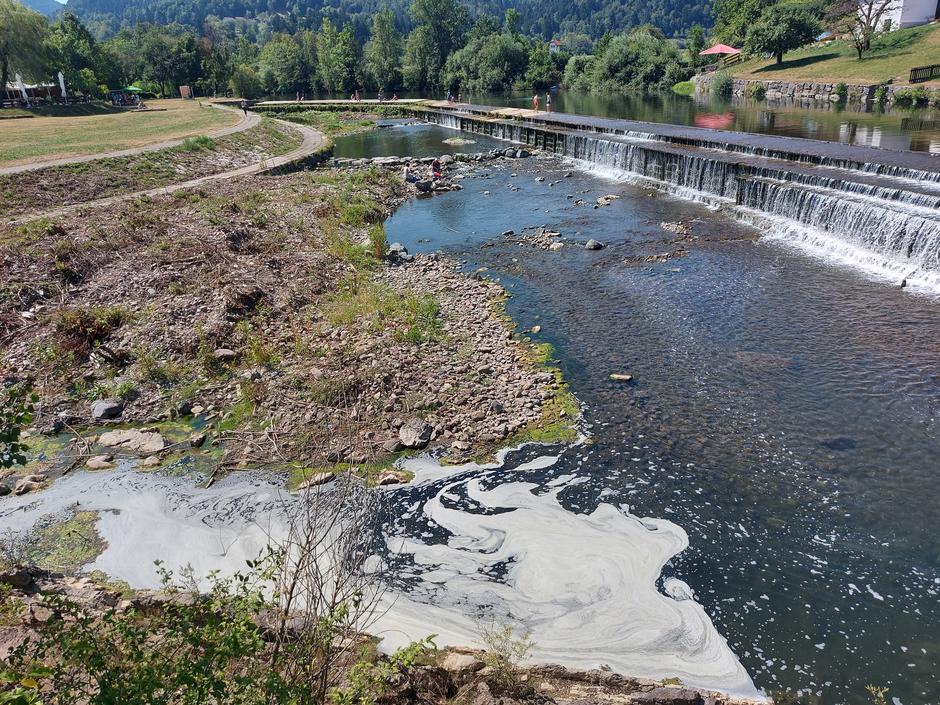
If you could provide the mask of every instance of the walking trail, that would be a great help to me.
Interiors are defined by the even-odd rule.
[[[79,209],[99,207],[143,197],[150,197],[168,194],[180,189],[188,189],[211,181],[228,179],[240,176],[270,172],[287,165],[302,161],[326,147],[329,143],[324,134],[309,127],[293,123],[283,123],[301,132],[304,140],[298,147],[285,154],[233,170],[205,176],[183,182],[137,192],[122,194],[95,200],[72,204],[48,211],[32,213],[10,222],[16,224],[30,221],[41,217],[55,218]],[[253,113],[249,113],[256,118],[256,124],[260,117]],[[96,158],[103,158],[111,155],[102,155]]]
[[[116,158],[130,156],[175,147],[183,143],[186,138],[180,138],[117,151],[69,157],[51,160],[37,161],[19,165],[0,168],[0,175],[8,175],[71,164],[87,162],[108,158]],[[215,139],[247,130],[258,125],[261,120],[260,115],[249,111],[237,124],[204,133],[209,137]],[[221,106],[212,105],[212,108],[230,110]]]

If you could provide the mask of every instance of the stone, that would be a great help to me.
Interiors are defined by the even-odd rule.
[[[408,262],[413,261],[414,257],[408,253],[408,251],[401,243],[395,242],[390,245],[386,253],[386,258],[391,261],[396,262]]]
[[[444,659],[441,665],[444,670],[456,674],[463,674],[476,672],[483,668],[484,664],[482,660],[473,655],[464,653],[454,652],[450,652]]]
[[[9,486],[4,484],[0,484],[0,497],[8,495],[13,491]]]
[[[34,474],[22,478],[17,481],[14,488],[13,493],[17,495],[21,495],[44,488],[45,476]]]
[[[432,187],[432,181],[428,180],[419,180],[414,183],[415,187],[418,191],[426,193],[431,191]]]
[[[451,449],[456,452],[461,453],[467,452],[471,450],[472,446],[469,442],[465,441],[458,440],[451,443]]]
[[[376,482],[377,486],[385,486],[397,484],[403,484],[409,481],[409,476],[403,472],[391,470],[383,473],[379,476]]]
[[[311,487],[323,485],[334,480],[336,476],[334,473],[328,472],[320,472],[313,474],[306,480],[298,486],[296,491],[300,491]]]
[[[97,421],[117,419],[122,415],[124,408],[124,400],[117,398],[109,398],[107,399],[99,399],[92,403],[91,410],[92,419]]]
[[[433,427],[423,420],[418,418],[412,418],[405,422],[399,430],[399,438],[404,447],[415,449],[421,449],[427,446],[430,441],[433,431]]]
[[[609,376],[612,381],[629,382],[633,380],[633,376],[629,374],[619,373],[613,373]]]
[[[133,429],[123,429],[106,432],[99,437],[98,443],[104,446],[123,449],[145,454],[155,453],[164,449],[165,441],[161,434],[156,432],[145,432]]]
[[[392,453],[396,453],[402,451],[405,447],[399,438],[395,437],[387,440],[382,444],[382,448],[386,451]]]
[[[599,250],[604,248],[605,246],[604,244],[594,239],[589,239],[585,244],[585,249],[590,250]]]
[[[453,156],[449,154],[445,154],[440,157],[439,160],[442,165],[448,165],[453,164],[455,160]]]
[[[101,470],[113,468],[113,456],[109,455],[99,455],[88,459],[85,464],[87,468],[94,470]]]
[[[673,687],[659,687],[647,692],[633,694],[630,696],[633,703],[643,703],[647,705],[700,705],[702,700],[701,695],[698,691],[689,688]]]
[[[215,359],[221,362],[227,362],[234,361],[237,357],[237,353],[231,349],[225,348],[219,348],[214,351],[213,355]]]
[[[188,442],[191,448],[199,448],[204,445],[207,439],[207,434],[203,432],[198,432],[193,434],[188,438]]]
[[[559,242],[554,242],[550,244],[549,243],[548,250],[553,251],[557,251],[563,248],[563,243]]]
[[[152,468],[159,467],[163,461],[159,454],[155,454],[149,456],[143,460],[140,464],[141,467],[148,468]]]
[[[536,334],[540,333],[541,331],[541,326],[539,325],[533,325],[531,329],[531,333]]]

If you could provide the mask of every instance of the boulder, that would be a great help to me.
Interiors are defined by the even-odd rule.
[[[204,445],[207,439],[207,434],[203,432],[193,433],[188,439],[189,447],[195,448],[199,448]]]
[[[633,380],[633,376],[629,374],[619,373],[613,373],[609,376],[612,381],[629,382]]]
[[[9,486],[4,484],[0,484],[0,497],[8,495],[12,492],[12,490]]]
[[[92,419],[97,421],[117,419],[122,415],[124,408],[124,401],[119,398],[109,398],[107,399],[99,399],[92,403],[91,408]]]
[[[237,357],[237,353],[231,349],[223,348],[219,348],[214,351],[213,355],[216,360],[223,362],[229,362],[234,361]]]
[[[431,191],[432,185],[432,181],[428,180],[419,180],[414,183],[415,187],[418,191],[426,193]]]
[[[549,243],[548,250],[553,251],[557,251],[563,248],[564,246],[562,242],[554,242],[550,244]]]
[[[103,446],[128,450],[144,454],[151,454],[163,450],[166,444],[161,434],[156,432],[145,432],[133,429],[123,429],[106,432],[99,437],[98,442]]]
[[[409,476],[403,472],[391,470],[383,473],[377,479],[376,484],[380,486],[385,486],[397,484],[402,484],[408,482]]]
[[[441,665],[444,670],[454,674],[463,674],[476,672],[483,668],[484,664],[482,660],[473,655],[464,653],[454,652],[450,652],[446,656]]]
[[[413,418],[405,422],[399,430],[399,438],[404,448],[421,449],[427,446],[431,439],[433,428],[428,423],[421,419]]]
[[[453,164],[455,160],[453,155],[445,154],[438,159],[442,165],[448,165]]]
[[[383,449],[391,453],[396,453],[402,451],[405,447],[399,438],[395,437],[387,440],[382,444]]]
[[[46,479],[44,475],[33,474],[19,479],[16,483],[13,492],[17,495],[22,495],[43,488]]]
[[[113,456],[109,455],[98,455],[88,459],[85,464],[87,468],[94,470],[101,470],[113,468]]]
[[[414,257],[408,253],[408,251],[401,243],[395,242],[390,245],[386,253],[386,258],[393,262],[408,262],[413,261]]]
[[[590,250],[599,250],[604,248],[605,246],[604,244],[594,239],[589,239],[585,244],[585,249]]]

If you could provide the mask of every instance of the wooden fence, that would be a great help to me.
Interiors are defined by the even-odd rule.
[[[927,81],[940,76],[940,63],[928,66],[912,68],[910,72],[910,83],[915,83]]]

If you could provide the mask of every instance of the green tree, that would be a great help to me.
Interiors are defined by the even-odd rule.
[[[304,86],[304,70],[303,57],[300,46],[289,36],[281,34],[277,36],[263,47],[259,59],[259,73],[262,84],[269,93],[290,94],[298,91]]]
[[[337,31],[335,25],[325,18],[317,36],[316,49],[320,81],[327,92],[346,92],[355,88],[358,84],[357,68],[359,64],[359,49],[351,25],[346,25],[341,31]]]
[[[195,35],[190,32],[185,32],[177,38],[172,51],[172,80],[177,86],[184,85],[194,85],[201,75],[200,59]]]
[[[140,41],[141,77],[159,85],[161,94],[166,95],[173,78],[175,70],[175,58],[176,38],[163,28],[152,25],[147,25],[137,28],[141,32]]]
[[[774,55],[777,63],[781,65],[785,51],[796,49],[812,41],[821,32],[821,26],[817,18],[805,9],[794,6],[775,5],[764,11],[758,22],[751,26],[747,33],[745,46],[750,53],[769,53]]]
[[[442,87],[443,72],[447,59],[462,43],[468,18],[468,10],[457,0],[412,0],[410,12],[417,25],[407,39],[403,65],[403,78],[407,87],[414,90],[431,90]]]
[[[61,71],[69,88],[81,90],[86,93],[97,94],[99,81],[106,80],[110,74],[109,58],[95,39],[74,13],[65,12],[59,21],[52,25],[45,38],[45,47],[51,72]]]
[[[483,92],[504,90],[512,87],[514,83],[522,78],[526,70],[528,59],[528,48],[522,37],[514,37],[507,33],[498,33],[472,39],[466,46],[452,54],[447,62],[444,74],[446,82],[449,86],[472,92]]]
[[[587,54],[579,54],[571,57],[568,61],[564,70],[563,85],[567,88],[578,90],[590,90],[591,86],[590,83],[595,61],[595,56]]]
[[[254,68],[249,65],[242,64],[234,69],[229,85],[232,92],[235,96],[251,99],[259,97],[262,91],[262,87],[260,79]]]
[[[198,43],[198,47],[203,76],[213,95],[218,96],[228,85],[233,73],[233,56],[231,46],[221,38],[202,37]]]
[[[19,73],[25,78],[33,79],[43,77],[47,67],[47,59],[44,40],[48,24],[43,16],[26,8],[15,0],[0,0],[0,85],[5,87],[9,82],[12,75]]]
[[[403,38],[396,28],[394,15],[390,10],[386,9],[375,14],[373,18],[370,38],[364,49],[364,71],[372,86],[379,89],[394,89],[402,84],[401,64],[404,48]]]
[[[698,54],[705,48],[706,40],[705,29],[699,24],[694,24],[690,30],[688,35],[686,47],[688,56],[688,63],[694,67],[699,65],[702,61],[703,57]]]
[[[750,27],[758,21],[764,9],[770,4],[771,0],[715,0],[714,11],[715,21],[713,31],[714,36],[720,41],[730,45],[740,47],[744,42]]]
[[[673,44],[648,28],[641,27],[628,34],[615,37],[602,55],[595,57],[588,82],[590,89],[608,93],[635,90],[666,90],[677,82],[688,78],[689,72],[684,66],[677,49]]]
[[[506,10],[503,24],[504,30],[509,35],[514,36],[518,35],[521,21],[521,15],[517,9],[513,8],[510,8]]]
[[[546,43],[542,41],[536,41],[533,45],[528,58],[528,66],[525,77],[528,86],[534,88],[547,88],[560,82],[561,74],[556,65]]]

